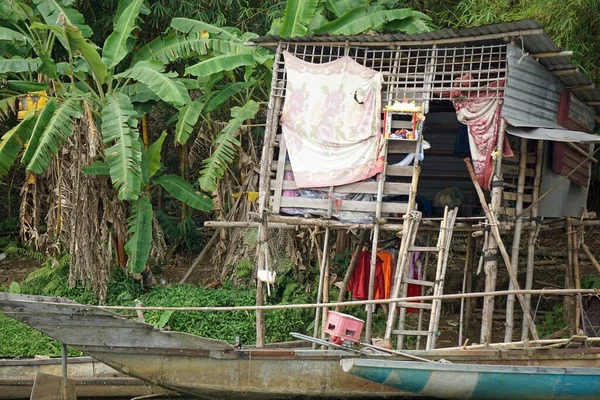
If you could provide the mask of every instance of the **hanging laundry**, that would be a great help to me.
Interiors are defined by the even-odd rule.
[[[364,250],[360,255],[357,264],[349,282],[348,289],[352,293],[352,297],[357,300],[367,300],[368,298],[371,258],[371,252]],[[377,258],[375,273],[375,289],[374,293],[380,292],[381,293],[385,293],[382,264],[381,259]]]
[[[383,293],[377,291],[375,295],[375,299],[386,299],[390,298],[393,276],[393,263],[394,257],[392,253],[386,250],[384,250],[377,253],[377,257],[382,261],[382,268],[383,286],[384,288]]]
[[[381,73],[361,65],[347,56],[331,62],[320,64],[309,63],[284,52],[285,65],[287,76],[286,95],[281,117],[282,129],[297,187],[301,188],[333,186],[362,181],[382,171],[384,164],[380,114],[381,106],[381,90],[383,78]]]
[[[416,280],[422,280],[422,271],[421,252],[412,252],[410,254],[408,274],[408,278]],[[407,288],[407,297],[416,297],[422,295],[422,285],[408,283]],[[408,313],[415,313],[420,310],[416,308],[407,308],[406,311]],[[413,301],[419,303],[422,301]]]
[[[461,91],[461,87],[472,87],[472,76],[468,73],[456,79],[457,84],[453,89],[450,94],[459,122],[468,126],[470,152],[478,183],[486,190],[490,190],[490,184],[493,176],[494,160],[493,153],[498,144],[498,139],[501,126],[501,114],[504,92],[497,89],[505,86],[505,80],[499,80],[488,85],[489,91],[482,87],[480,91]],[[505,135],[502,147],[504,157],[511,157],[513,153]]]

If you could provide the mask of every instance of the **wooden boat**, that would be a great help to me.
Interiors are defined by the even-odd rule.
[[[63,298],[0,293],[0,311],[72,347],[80,350],[120,372],[173,391],[203,398],[235,398],[243,396],[248,399],[289,398],[302,396],[327,398],[332,397],[360,398],[367,397],[388,397],[403,393],[399,390],[344,373],[338,364],[340,359],[356,355],[347,351],[274,348],[237,348],[225,342],[182,333],[161,331],[148,324],[124,318],[120,315],[91,306],[82,305]]]
[[[84,398],[104,398],[108,397],[129,398],[154,394],[167,393],[164,389],[151,385],[136,378],[127,376],[100,362],[90,357],[69,357],[68,362],[68,375],[74,382],[78,396]],[[2,399],[29,399],[37,372],[47,374],[61,376],[61,358],[32,358],[30,359],[0,359],[0,391]]]
[[[291,348],[283,346],[274,348],[235,347],[225,342],[182,333],[162,331],[150,325],[92,306],[82,305],[63,298],[0,293],[0,311],[74,348],[80,350],[120,372],[172,391],[209,399],[214,398],[241,397],[253,399],[308,397],[315,398],[387,398],[407,395],[402,389],[383,384],[344,372],[339,361],[356,358],[356,353],[349,350],[312,350],[308,348]],[[600,367],[600,348],[588,349],[546,349],[534,352],[530,350],[481,350],[473,351],[451,350],[418,351],[408,352],[423,357],[464,363],[532,365],[579,366]],[[378,361],[403,360],[402,356],[381,353],[361,356]]]
[[[434,363],[364,359],[345,359],[340,362],[344,371],[357,376],[401,390],[424,396],[446,399],[506,399],[510,398],[527,400],[558,399],[600,399],[600,368],[570,368],[491,365],[474,365],[443,363]]]

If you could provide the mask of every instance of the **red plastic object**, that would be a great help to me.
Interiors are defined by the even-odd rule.
[[[337,344],[343,344],[344,340],[355,343],[360,342],[360,338],[364,324],[364,321],[350,315],[345,314],[332,311],[329,311],[326,327],[324,328],[325,333],[329,334],[331,342]]]

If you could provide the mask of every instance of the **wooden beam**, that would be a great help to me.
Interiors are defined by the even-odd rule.
[[[556,76],[561,76],[573,74],[578,73],[581,71],[577,68],[571,68],[573,69],[568,69],[552,70],[551,72]]]
[[[573,51],[560,51],[556,52],[546,52],[530,54],[533,57],[537,59],[543,58],[562,57],[569,57],[573,55]]]
[[[567,87],[568,90],[573,91],[588,90],[595,89],[595,86],[592,84],[587,84],[585,85],[580,85]]]

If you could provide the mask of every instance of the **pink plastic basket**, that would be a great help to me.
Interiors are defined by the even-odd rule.
[[[331,311],[328,314],[327,323],[324,330],[325,333],[329,334],[333,343],[342,344],[344,340],[354,343],[360,342],[361,333],[364,325],[364,321],[350,315]]]

